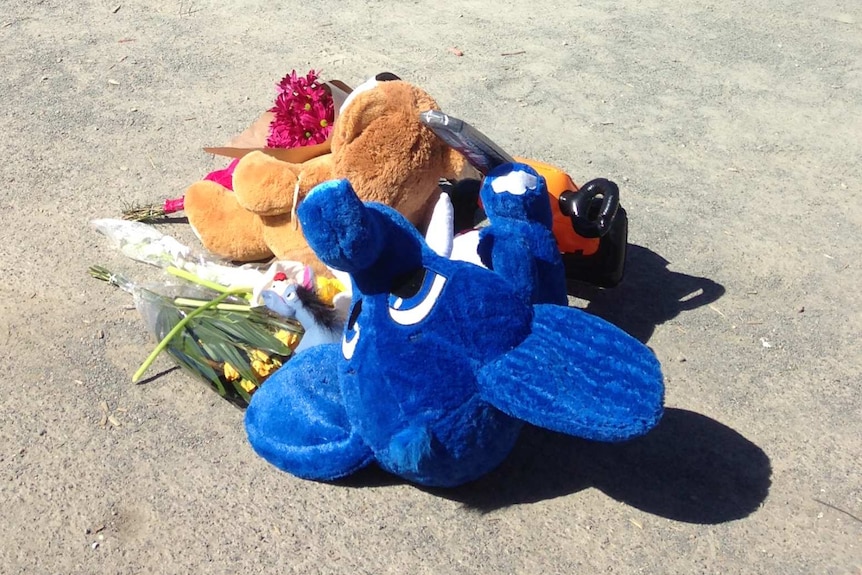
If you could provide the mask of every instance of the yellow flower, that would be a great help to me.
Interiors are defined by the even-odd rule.
[[[285,345],[293,349],[295,348],[299,341],[299,336],[297,333],[282,329],[277,331],[274,336]]]
[[[251,367],[257,377],[262,381],[276,370],[283,364],[276,358],[272,358],[261,350],[255,349],[250,352],[249,354],[251,361]]]
[[[316,289],[318,297],[327,305],[333,305],[333,298],[339,293],[345,291],[344,285],[337,279],[318,276],[316,279]]]
[[[263,351],[259,349],[253,349],[249,354],[249,356],[252,361],[256,361],[267,362],[270,358],[268,354]]]
[[[253,361],[251,365],[252,369],[257,376],[262,380],[269,376],[281,366],[281,363],[277,360],[273,359],[271,362],[264,362],[257,360]]]
[[[240,378],[239,372],[229,363],[225,362],[223,368],[225,378],[229,381],[234,381]]]
[[[246,379],[240,379],[240,385],[245,392],[251,393],[258,388],[257,384]]]

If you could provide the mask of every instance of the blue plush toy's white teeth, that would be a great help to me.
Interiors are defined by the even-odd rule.
[[[454,208],[448,193],[441,193],[437,203],[435,205],[426,233],[426,242],[433,251],[442,257],[446,258],[450,257],[453,249],[454,233]]]
[[[535,190],[539,184],[537,177],[535,175],[517,168],[513,168],[510,172],[494,177],[491,182],[491,186],[494,192],[498,194],[505,193],[515,195],[523,195],[529,190]]]

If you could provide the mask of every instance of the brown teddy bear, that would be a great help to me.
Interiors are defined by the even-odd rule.
[[[470,169],[461,155],[443,143],[419,119],[420,112],[439,108],[431,96],[415,86],[388,74],[377,76],[357,88],[346,99],[334,124],[331,139],[331,152],[298,164],[285,162],[260,151],[252,151],[240,160],[233,175],[233,192],[214,182],[206,180],[194,183],[185,193],[185,211],[191,225],[205,247],[213,253],[234,261],[256,261],[273,257],[307,263],[319,274],[330,275],[305,241],[295,215],[296,206],[316,185],[331,179],[348,178],[361,200],[383,203],[395,208],[423,232],[439,195],[438,179],[463,177]]]

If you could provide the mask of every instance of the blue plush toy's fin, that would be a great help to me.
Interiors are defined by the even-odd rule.
[[[343,361],[340,344],[327,344],[311,348],[291,358],[288,364],[269,377],[263,386],[253,395],[245,416],[245,425],[250,443],[259,455],[278,468],[305,479],[332,480],[345,476],[369,464],[373,457],[371,450],[351,427],[344,409],[337,372],[338,366]]]
[[[620,441],[644,434],[657,424],[662,415],[664,388],[660,365],[651,351],[644,345],[618,328],[581,310],[551,305],[537,305],[530,335],[517,348],[481,369],[478,378],[481,396],[503,412],[538,426],[592,440],[607,441]]]
[[[552,214],[545,179],[528,164],[510,163],[497,166],[485,177],[480,190],[480,197],[491,225],[481,230],[477,251],[484,265],[500,274],[513,285],[529,304],[550,304],[566,305],[567,300],[565,270],[557,242],[552,232]]]

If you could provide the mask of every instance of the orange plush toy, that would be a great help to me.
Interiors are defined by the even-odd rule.
[[[250,152],[240,160],[233,174],[233,192],[214,182],[206,180],[194,183],[185,193],[185,212],[192,227],[205,247],[215,254],[234,261],[256,261],[273,257],[307,263],[319,274],[330,275],[306,242],[295,215],[296,208],[313,187],[327,180],[347,178],[362,201],[379,202],[393,207],[423,232],[439,195],[438,179],[463,177],[469,168],[461,155],[441,142],[419,119],[419,112],[439,107],[427,93],[391,74],[381,74],[358,87],[346,99],[334,124],[331,139],[331,152],[300,163],[285,162],[260,151]]]

